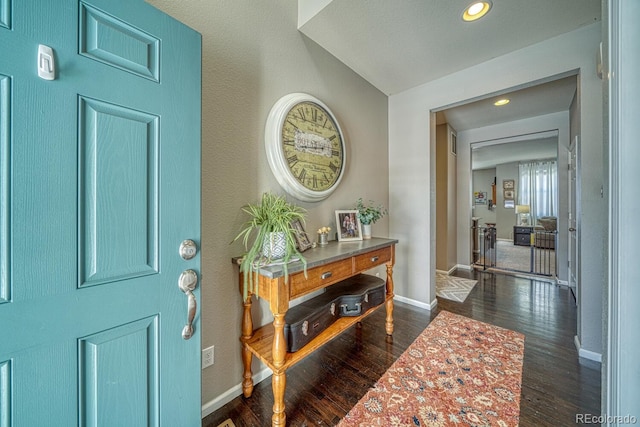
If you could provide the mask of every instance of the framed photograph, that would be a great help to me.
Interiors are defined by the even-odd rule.
[[[514,200],[504,200],[504,208],[513,209],[515,208],[515,204]]]
[[[478,192],[474,192],[474,203],[477,205],[486,204],[487,202],[487,192],[483,192],[479,191]]]
[[[345,241],[357,241],[362,240],[361,224],[357,217],[357,210],[335,210],[336,224],[338,232],[338,241],[342,242]]]
[[[513,190],[515,187],[515,180],[503,180],[503,189],[509,189]]]
[[[312,244],[307,234],[301,221],[299,220],[294,220],[291,224],[291,226],[294,231],[294,237],[296,241],[296,245],[299,251],[302,252],[312,247]]]
[[[513,200],[515,195],[515,191],[513,190],[506,190],[505,188],[504,193],[504,199],[507,200]]]

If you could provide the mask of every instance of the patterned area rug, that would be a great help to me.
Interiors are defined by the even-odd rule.
[[[519,422],[519,409],[524,347],[524,338],[522,334],[444,311],[439,314],[338,425],[339,427],[406,426],[517,426]]]
[[[466,279],[448,275],[444,273],[436,272],[436,296],[459,302],[464,302],[470,292],[477,283],[477,280]]]

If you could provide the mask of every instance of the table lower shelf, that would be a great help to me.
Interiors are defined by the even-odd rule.
[[[386,306],[387,302],[394,298],[387,296],[384,303],[371,308],[362,315],[355,317],[343,317],[337,320],[331,325],[299,350],[292,353],[286,352],[284,365],[279,370],[285,371],[300,361],[320,347],[342,333],[342,332],[380,308]],[[244,346],[269,367],[272,371],[276,371],[273,362],[272,350],[273,346],[274,328],[272,323],[268,324],[255,330],[253,336],[248,339],[242,339]]]

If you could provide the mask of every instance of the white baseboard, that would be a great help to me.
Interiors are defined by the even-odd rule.
[[[456,271],[457,270],[464,270],[471,271],[473,266],[469,265],[457,264],[449,270],[448,271],[436,269],[436,272],[439,273],[443,274],[450,275]]]
[[[574,343],[578,352],[579,357],[580,357],[594,361],[600,363],[602,362],[602,354],[598,353],[581,348],[581,344],[578,336],[576,335],[574,338]]]
[[[202,405],[201,412],[201,417],[202,419],[219,409],[231,401],[238,396],[242,394],[242,385],[241,383],[231,388],[216,398]],[[254,385],[255,385],[272,375],[272,370],[266,367],[252,377]]]
[[[396,295],[395,294],[394,299],[400,302],[406,303],[410,305],[430,311],[434,309],[437,305],[437,299],[435,299],[429,304],[411,299],[404,297]]]

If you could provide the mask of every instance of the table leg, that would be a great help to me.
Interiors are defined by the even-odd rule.
[[[272,350],[274,370],[272,378],[272,385],[274,400],[272,422],[272,427],[281,426],[285,426],[286,422],[286,415],[285,411],[284,398],[286,386],[286,370],[281,369],[284,365],[286,353],[286,346],[284,332],[285,321],[284,320],[285,314],[274,314],[274,337]]]
[[[386,266],[387,273],[386,290],[387,295],[386,308],[386,318],[385,327],[387,335],[392,335],[394,327],[393,324],[393,306],[394,286],[392,272],[393,274],[393,263],[387,263]]]
[[[242,341],[242,358],[244,369],[242,387],[244,396],[248,398],[252,395],[253,387],[252,373],[251,369],[252,361],[252,354],[244,343],[253,336],[253,325],[251,313],[251,307],[252,305],[251,300],[252,296],[248,295],[246,300],[243,305],[242,330],[241,343]]]

